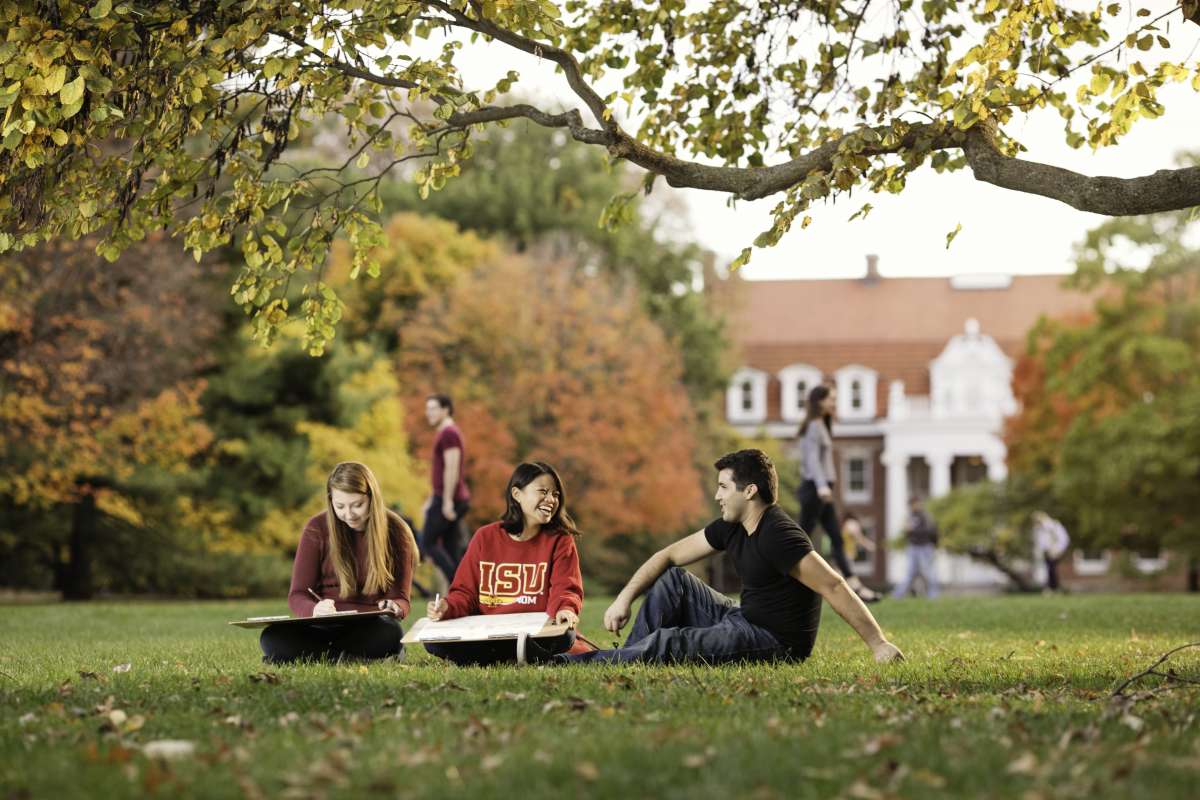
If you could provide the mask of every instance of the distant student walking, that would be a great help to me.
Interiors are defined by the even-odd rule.
[[[892,596],[899,598],[907,596],[918,576],[923,578],[927,597],[933,599],[939,595],[939,586],[936,575],[936,552],[939,536],[938,528],[932,517],[924,508],[920,498],[914,495],[910,500],[910,512],[903,531],[907,543],[908,563],[908,573],[902,583],[895,590]]]
[[[425,517],[421,543],[423,552],[431,558],[447,583],[453,578],[461,558],[457,540],[458,521],[464,518],[469,509],[470,494],[465,479],[465,448],[462,433],[453,420],[453,403],[449,395],[435,394],[427,398],[425,412],[428,424],[436,429],[432,450],[431,481],[431,495],[425,503]]]
[[[384,610],[393,616],[364,618],[336,617],[308,626],[273,624],[264,629],[259,640],[266,662],[285,663],[308,659],[376,659],[403,656],[400,621],[409,615],[411,575],[419,555],[412,531],[398,515],[387,510],[376,478],[367,466],[354,462],[339,463],[327,479],[326,508],[306,521],[296,552],[288,601],[289,608],[296,617],[324,617],[338,612]]]
[[[1059,590],[1058,565],[1070,546],[1070,537],[1062,523],[1040,510],[1033,513],[1034,529],[1033,533],[1035,554],[1044,561],[1047,572],[1046,590],[1052,592]]]
[[[832,421],[836,408],[836,390],[823,384],[810,390],[806,405],[806,416],[799,430],[799,434],[803,480],[799,490],[801,509],[799,525],[813,539],[818,521],[830,540],[832,560],[853,591],[867,603],[881,599],[878,594],[864,585],[854,573],[847,555],[834,497],[835,480],[834,447],[832,436]]]

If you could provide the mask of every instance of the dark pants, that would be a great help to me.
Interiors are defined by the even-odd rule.
[[[747,621],[733,600],[719,593],[685,570],[675,566],[660,576],[647,593],[625,645],[621,648],[558,657],[569,662],[604,662],[615,663],[637,661],[660,663],[700,662],[712,664],[742,661],[764,661],[793,658],[791,652],[770,632]]]
[[[461,666],[484,666],[506,663],[517,663],[517,643],[515,639],[500,639],[500,640],[466,642],[429,642],[423,643],[427,653]],[[552,637],[529,637],[526,641],[526,662],[531,663],[544,663],[557,654],[564,653],[572,647],[576,638],[576,631],[570,630],[560,635]]]
[[[846,553],[836,507],[832,501],[826,502],[820,499],[815,482],[806,480],[801,486],[798,494],[801,507],[799,525],[811,538],[815,539],[815,527],[818,522],[829,537],[831,545],[831,556],[836,566],[845,578],[851,578],[854,574]]]
[[[316,622],[308,625],[290,624],[269,625],[261,632],[260,643],[266,662],[277,664],[289,663],[301,660],[330,660],[351,659],[372,660],[393,657],[403,659],[404,647],[401,641],[403,631],[398,620],[388,617],[371,617],[363,619],[334,618],[326,622]]]
[[[444,573],[448,581],[452,581],[462,555],[458,548],[457,533],[458,521],[464,518],[469,509],[469,503],[464,501],[455,503],[456,520],[447,520],[442,512],[442,497],[434,496],[425,518],[421,539],[421,549],[425,555],[431,558],[439,570]]]
[[[1044,555],[1044,559],[1047,571],[1047,588],[1056,592],[1059,588],[1058,567],[1058,563],[1060,559],[1052,558],[1048,555]]]

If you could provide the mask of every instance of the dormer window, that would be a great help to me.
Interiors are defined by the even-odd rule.
[[[728,421],[732,423],[757,423],[766,421],[768,374],[752,368],[743,368],[733,375],[727,391],[726,413]]]
[[[849,365],[837,371],[838,402],[838,418],[848,421],[863,421],[875,419],[876,414],[876,395],[877,375],[875,371],[860,365]]]
[[[787,422],[798,423],[804,419],[808,393],[822,382],[822,373],[813,366],[805,364],[794,364],[780,370],[778,374],[781,394],[780,401],[780,417]]]

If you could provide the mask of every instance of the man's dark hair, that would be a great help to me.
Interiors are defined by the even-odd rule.
[[[447,394],[432,394],[427,397],[427,401],[432,400],[438,403],[439,406],[447,410],[449,415],[453,417],[454,411],[453,400]]]
[[[740,490],[753,483],[757,488],[758,496],[768,505],[775,503],[778,495],[778,478],[776,470],[771,460],[763,451],[756,449],[743,449],[723,456],[715,462],[714,467],[718,472],[725,469],[731,470],[735,486]]]

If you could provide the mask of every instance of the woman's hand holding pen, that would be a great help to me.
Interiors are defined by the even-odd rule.
[[[565,624],[572,629],[577,628],[579,621],[578,615],[573,611],[566,608],[562,608],[556,613],[555,618],[556,624]]]
[[[431,620],[436,621],[440,620],[442,616],[449,607],[445,600],[441,598],[440,593],[435,596],[434,600],[430,601],[427,605],[427,609],[426,616]]]
[[[330,599],[322,599],[312,588],[308,588],[308,592],[317,602],[312,611],[312,616],[322,616],[334,614],[337,610],[334,600]]]

